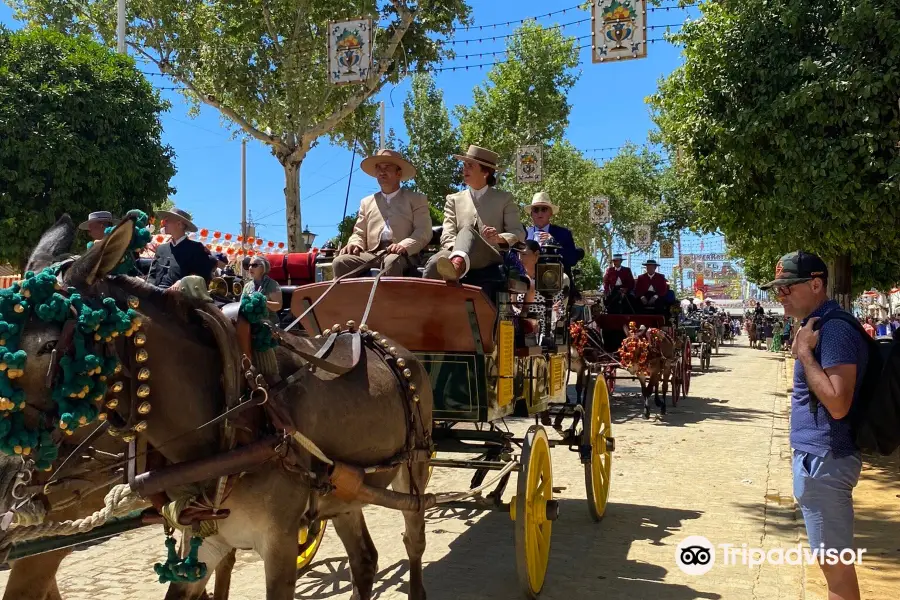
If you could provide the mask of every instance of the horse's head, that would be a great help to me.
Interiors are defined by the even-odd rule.
[[[112,325],[108,302],[89,297],[95,285],[119,265],[129,248],[135,228],[133,217],[126,219],[101,241],[95,243],[84,255],[74,258],[67,255],[77,231],[69,215],[65,215],[44,234],[30,256],[22,282],[0,292],[0,462],[0,513],[9,508],[10,482],[17,472],[28,472],[33,468],[48,471],[57,455],[57,443],[78,429],[97,420],[108,387],[102,380],[112,373],[113,359],[101,351],[102,340],[95,340],[96,332],[109,332]],[[120,317],[127,311],[116,311]]]

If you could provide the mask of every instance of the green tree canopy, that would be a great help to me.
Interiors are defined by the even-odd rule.
[[[897,150],[900,139],[900,11],[896,0],[712,0],[701,4],[702,19],[687,23],[673,38],[684,45],[685,64],[662,82],[658,93],[651,98],[656,123],[672,155],[677,157],[678,176],[695,205],[703,228],[722,230],[734,252],[752,265],[802,247],[843,265],[852,260],[855,289],[874,285],[885,289],[900,280],[900,239],[896,234],[900,162]],[[834,270],[846,282],[846,272]]]
[[[160,113],[168,107],[127,57],[115,54],[89,38],[66,36],[56,32],[35,29],[12,33],[0,28],[0,241],[0,261],[22,266],[29,251],[43,233],[66,211],[76,220],[85,219],[90,211],[107,210],[120,216],[132,208],[149,212],[172,191],[168,184],[175,172],[172,149],[161,142]]]
[[[337,3],[332,0],[262,0],[246,3],[217,0],[186,2],[182,0],[128,0],[128,45],[185,88],[184,93],[197,111],[202,103],[217,109],[229,125],[268,145],[284,169],[288,245],[291,251],[302,250],[299,171],[306,154],[324,135],[347,146],[359,145],[372,152],[377,121],[373,98],[387,83],[397,83],[407,72],[422,70],[450,54],[443,43],[456,23],[468,23],[469,8],[464,0],[352,0]],[[376,24],[374,66],[364,84],[333,86],[328,79],[328,27],[332,21],[370,16]],[[73,31],[95,33],[111,45],[115,39],[115,3],[111,0],[81,0],[72,3],[55,0],[6,0],[17,8],[17,15],[32,23]]]
[[[568,99],[568,93],[578,80],[580,73],[574,71],[580,62],[575,38],[564,36],[560,28],[544,28],[535,23],[526,23],[517,30],[508,42],[507,60],[492,67],[487,76],[487,82],[473,90],[473,102],[470,107],[460,106],[455,110],[460,122],[462,148],[474,144],[491,149],[499,154],[503,165],[512,169],[515,150],[520,145],[543,144],[562,139],[571,109]]]
[[[411,91],[404,103],[404,117],[409,143],[399,143],[399,149],[417,169],[417,174],[410,187],[426,196],[432,206],[442,210],[446,196],[458,190],[462,183],[460,164],[453,156],[460,148],[460,132],[451,122],[449,112],[444,102],[443,92],[436,87],[433,77],[429,74],[415,74],[412,79]]]

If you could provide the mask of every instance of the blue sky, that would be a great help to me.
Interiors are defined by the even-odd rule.
[[[590,48],[581,49],[581,78],[569,96],[572,109],[567,137],[580,149],[619,147],[628,141],[642,143],[652,126],[645,98],[655,91],[659,78],[671,72],[681,61],[679,49],[663,41],[650,44],[647,58],[616,63],[591,64]],[[161,92],[174,105],[163,117],[164,141],[175,149],[177,173],[172,182],[177,191],[173,197],[178,205],[192,212],[198,225],[220,231],[238,231],[240,219],[240,142],[235,140],[214,109],[204,108],[198,118],[188,117],[186,104],[178,92]],[[311,151],[301,168],[302,223],[319,236],[317,242],[333,237],[343,212],[351,155],[349,151],[324,143]],[[259,222],[258,235],[276,241],[285,240],[282,167],[263,144],[254,140],[248,143],[247,176],[247,198],[252,217]],[[576,5],[572,0],[535,1],[531,0],[470,0],[475,25],[492,24],[544,14]],[[473,88],[484,83],[488,68],[438,72],[437,84],[444,92],[448,106],[471,103]],[[386,126],[406,138],[401,106],[409,90],[409,80],[383,91],[378,99],[386,101]],[[663,38],[664,25],[678,24],[697,12],[674,9],[648,12],[648,38]],[[348,212],[355,211],[361,198],[375,190],[374,181],[358,171],[352,176]],[[503,40],[457,46],[458,54],[503,51]],[[545,26],[573,22],[590,15],[589,11],[572,10],[538,21]],[[512,27],[499,27],[484,31],[459,31],[455,39],[468,39],[512,33]],[[568,36],[590,35],[590,21],[563,29]],[[6,4],[0,5],[0,22],[11,28],[19,27]],[[456,60],[449,65],[473,65],[503,59],[499,57]],[[157,86],[173,86],[172,82],[160,77],[148,78]],[[612,157],[614,150],[588,154],[599,159]],[[663,5],[675,5],[674,0],[666,0]]]

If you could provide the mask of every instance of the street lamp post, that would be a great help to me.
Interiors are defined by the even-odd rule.
[[[318,235],[309,231],[307,226],[301,233],[304,245],[308,250],[312,248],[315,239]]]

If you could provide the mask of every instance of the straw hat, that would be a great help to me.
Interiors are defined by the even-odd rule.
[[[186,224],[186,230],[190,232],[197,232],[198,230],[197,226],[192,221],[192,216],[187,211],[173,207],[171,211],[165,210],[160,210],[155,213],[161,220],[180,220]]]
[[[415,167],[410,163],[398,152],[388,149],[381,149],[375,155],[368,157],[362,161],[360,168],[367,174],[373,177],[377,177],[376,170],[376,165],[386,163],[396,165],[401,169],[401,180],[406,181],[415,177],[416,173]]]
[[[465,155],[453,155],[456,159],[463,161],[469,161],[474,162],[494,170],[498,170],[499,155],[494,152],[474,145],[470,145]]]
[[[549,194],[542,191],[535,194],[534,195],[531,203],[531,207],[540,206],[545,206],[550,208],[552,214],[556,215],[559,209],[557,205],[555,205],[551,202]]]
[[[81,223],[78,228],[81,230],[87,230],[91,222],[105,222],[111,225],[115,225],[119,220],[113,218],[112,214],[108,211],[97,211],[89,213],[89,218],[84,222]]]

